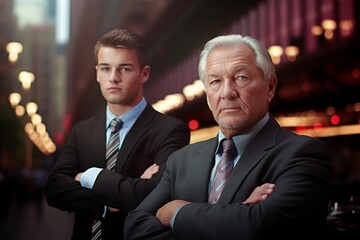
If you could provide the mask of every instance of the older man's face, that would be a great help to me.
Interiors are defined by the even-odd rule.
[[[247,45],[242,45],[236,48],[232,47],[222,47],[212,50],[207,59],[205,79],[205,85],[208,104],[212,112],[215,119],[219,125],[223,133],[229,137],[239,134],[247,130],[252,126],[267,113],[269,104],[274,94],[276,85],[276,78],[268,80],[264,79],[264,75],[261,69],[256,66],[254,52]]]

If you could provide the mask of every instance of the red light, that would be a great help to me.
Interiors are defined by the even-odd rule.
[[[339,115],[335,115],[337,114],[333,115],[332,115],[330,119],[331,124],[336,125],[338,125],[340,123],[340,119]]]
[[[68,113],[63,117],[63,128],[65,132],[69,132],[71,130],[73,117],[72,114]]]
[[[57,131],[55,134],[55,142],[59,145],[63,145],[64,143],[64,135],[61,131]]]
[[[188,125],[191,130],[195,130],[199,128],[199,124],[198,121],[194,120],[190,120],[188,124]]]
[[[321,122],[316,122],[313,124],[313,128],[316,129],[322,128],[323,126]]]
[[[296,133],[298,131],[304,130],[307,128],[303,126],[296,126],[295,129]]]

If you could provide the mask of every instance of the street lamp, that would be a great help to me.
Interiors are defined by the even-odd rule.
[[[6,51],[9,53],[8,57],[9,61],[13,63],[17,61],[18,60],[18,56],[23,50],[23,45],[17,42],[9,42],[6,46]]]
[[[26,104],[26,111],[28,115],[28,116],[32,117],[31,116],[36,113],[38,109],[38,105],[34,102],[30,102]]]
[[[19,93],[13,92],[15,93],[11,93],[9,96],[9,100],[12,107],[15,107],[20,103],[21,99],[21,95]]]
[[[299,48],[296,46],[290,45],[285,47],[285,53],[286,55],[288,60],[292,62],[296,60],[296,58],[299,54]]]
[[[22,117],[25,113],[25,109],[24,106],[20,105],[17,105],[15,108],[15,113],[18,117]]]
[[[336,21],[335,21],[331,19],[326,19],[322,21],[322,26],[324,30],[324,35],[326,39],[332,39],[334,34],[334,30],[337,28],[337,24]]]
[[[42,119],[41,115],[40,115],[36,113],[34,114],[32,114],[31,117],[31,121],[34,126],[36,126],[41,123],[42,123]]]
[[[35,75],[33,73],[25,71],[21,71],[18,76],[19,81],[22,83],[22,86],[24,90],[29,90],[33,81],[35,80]]]
[[[26,147],[25,145],[26,151],[26,165],[28,169],[31,169],[33,164],[32,151],[32,142],[31,144],[30,139],[33,141],[37,134],[32,134],[29,134],[29,138],[26,138]],[[26,111],[29,117],[32,118],[36,113],[38,109],[38,105],[34,102],[28,102],[26,105]],[[31,123],[31,124],[33,127],[35,126]]]
[[[274,45],[270,46],[268,50],[270,54],[274,64],[279,64],[281,60],[281,56],[283,55],[284,51],[282,47],[278,45]]]

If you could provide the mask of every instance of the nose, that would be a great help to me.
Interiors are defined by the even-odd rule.
[[[111,70],[111,73],[109,77],[109,81],[112,83],[115,82],[119,82],[120,80],[120,75],[117,70],[118,69],[115,69]]]
[[[236,85],[235,81],[234,81],[230,79],[225,79],[223,82],[221,97],[225,99],[231,99],[236,98],[237,94]]]

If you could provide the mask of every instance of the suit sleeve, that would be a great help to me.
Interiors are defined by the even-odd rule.
[[[125,239],[135,239],[142,240],[151,239],[153,240],[158,239],[160,240],[173,239],[172,231],[171,228],[165,227],[155,216],[158,209],[171,200],[171,194],[170,179],[168,170],[166,170],[160,182],[156,187],[135,210],[130,212],[125,222],[124,231],[125,235]]]
[[[112,172],[104,169],[98,176],[93,187],[93,191],[100,196],[104,204],[118,209],[123,212],[128,212],[136,208],[140,203],[155,187],[159,182],[165,170],[168,157],[175,151],[188,144],[190,134],[189,129],[185,123],[176,120],[176,124],[168,124],[168,126],[159,126],[150,133],[140,139],[134,152],[138,152],[142,154],[130,156],[126,163],[127,164],[124,168],[124,172],[120,173]],[[139,177],[144,170],[153,163],[159,164],[160,168],[158,173],[150,179],[140,179]],[[137,175],[129,173],[131,169],[135,169],[136,167],[138,172]]]
[[[104,208],[91,191],[81,186],[79,182],[75,180],[76,174],[84,170],[80,168],[79,154],[79,150],[82,147],[78,145],[79,138],[76,124],[70,134],[66,143],[47,180],[44,193],[48,204],[61,210],[68,211],[76,211],[88,215],[92,215],[98,218],[100,218]]]

